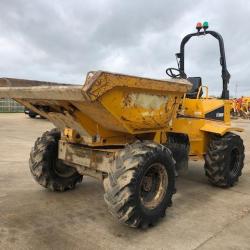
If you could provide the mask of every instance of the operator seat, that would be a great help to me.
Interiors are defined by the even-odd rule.
[[[193,85],[191,89],[186,95],[186,97],[192,99],[196,99],[199,89],[202,85],[202,81],[201,77],[188,77],[187,80],[193,84],[191,85]],[[202,88],[199,95],[199,99],[201,97],[203,93]]]

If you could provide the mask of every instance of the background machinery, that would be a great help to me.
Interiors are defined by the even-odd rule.
[[[242,96],[243,97],[232,99],[231,100],[231,117],[235,119],[240,118],[238,117],[245,119],[250,119],[250,97],[246,97]]]

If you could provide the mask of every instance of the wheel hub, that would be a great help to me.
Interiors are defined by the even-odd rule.
[[[168,177],[167,172],[164,166],[165,165],[163,165],[159,163],[155,163],[150,166],[147,171],[144,175],[141,182],[140,193],[140,198],[141,202],[145,207],[149,209],[153,209],[159,205],[162,201],[165,195],[167,189],[168,183]]]
[[[64,164],[63,163],[61,160],[56,160],[56,163],[55,161],[53,168],[54,166],[54,170],[58,176],[66,178],[71,176],[76,172],[74,168],[71,167]]]
[[[149,192],[151,190],[153,182],[152,183],[153,179],[152,176],[145,176],[143,180],[143,189],[144,191]]]

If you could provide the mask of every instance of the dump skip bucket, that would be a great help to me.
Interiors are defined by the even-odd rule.
[[[182,79],[160,80],[139,77],[112,73],[100,71],[89,73],[83,86],[79,85],[71,85],[34,81],[22,80],[7,78],[0,78],[0,98],[12,98],[29,108],[47,118],[61,129],[68,128],[72,128],[82,135],[88,135],[93,136],[101,134],[109,136],[113,133],[122,133],[133,134],[146,133],[158,130],[167,127],[175,114],[182,97],[192,86],[188,81]]]

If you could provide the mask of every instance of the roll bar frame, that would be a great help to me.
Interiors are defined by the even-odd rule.
[[[185,71],[185,46],[186,44],[190,39],[191,38],[195,36],[199,36],[209,34],[211,35],[218,40],[219,44],[220,52],[220,64],[222,68],[222,77],[223,87],[221,97],[221,99],[229,99],[229,93],[228,86],[230,78],[230,74],[227,69],[225,52],[224,43],[222,36],[217,32],[208,30],[210,31],[203,31],[189,34],[184,37],[180,45],[180,52],[176,54],[176,57],[179,58],[179,69],[181,73],[181,75],[186,76]]]

